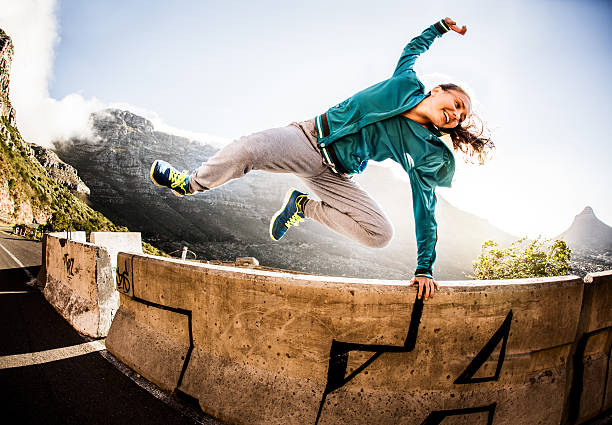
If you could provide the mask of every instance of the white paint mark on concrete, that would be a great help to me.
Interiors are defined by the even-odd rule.
[[[36,282],[36,278],[28,271],[20,260],[15,256],[6,248],[0,243],[0,248],[2,248],[23,270],[29,280],[27,283],[28,285],[33,286]]]
[[[19,367],[23,367],[51,362],[66,359],[91,353],[101,351],[106,349],[105,344],[105,340],[96,340],[77,345],[48,350],[37,352],[5,356],[0,356],[0,370]]]
[[[35,293],[35,291],[0,291],[0,295],[13,294],[26,294]]]

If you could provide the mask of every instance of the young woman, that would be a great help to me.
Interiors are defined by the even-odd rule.
[[[454,151],[459,150],[470,155],[481,156],[492,143],[464,123],[471,114],[471,101],[465,91],[453,84],[439,85],[427,93],[413,70],[413,65],[418,55],[426,51],[435,39],[451,30],[462,35],[466,34],[466,26],[459,28],[452,19],[446,18],[429,27],[406,46],[391,78],[359,92],[313,119],[243,137],[226,146],[192,173],[179,172],[166,162],[157,159],[151,166],[151,178],[155,184],[167,187],[180,197],[215,188],[254,169],[296,174],[320,200],[311,199],[308,194],[292,189],[288,192],[282,207],[270,221],[271,238],[278,241],[292,225],[296,225],[305,218],[310,218],[361,244],[370,247],[385,247],[392,238],[393,229],[382,210],[373,199],[350,178],[351,174],[363,172],[369,160],[380,161],[390,158],[399,163],[409,175],[411,184],[417,244],[417,268],[411,283],[419,285],[418,296],[432,297],[439,285],[432,279],[437,235],[434,212],[436,204],[435,190],[437,186],[450,186],[455,168]],[[442,133],[450,133],[450,139],[442,137]]]

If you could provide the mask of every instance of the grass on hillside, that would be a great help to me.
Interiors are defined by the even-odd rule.
[[[7,183],[10,195],[14,202],[16,208],[29,203],[34,214],[47,217],[47,223],[39,230],[50,231],[79,230],[86,231],[88,235],[94,231],[103,231],[118,232],[129,231],[126,227],[118,226],[113,223],[101,213],[92,209],[68,189],[57,183],[31,154],[30,149],[23,140],[18,130],[10,125],[7,119],[3,117],[0,126],[0,130],[6,129],[11,137],[7,137],[4,131],[0,131],[0,184]],[[143,251],[149,254],[167,256],[164,252],[143,241]]]

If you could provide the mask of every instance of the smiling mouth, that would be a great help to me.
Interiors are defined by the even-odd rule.
[[[449,123],[450,119],[448,114],[444,111],[443,110],[444,117],[445,115],[446,123]]]

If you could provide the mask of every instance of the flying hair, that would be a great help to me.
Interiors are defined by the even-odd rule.
[[[495,149],[495,146],[491,139],[486,133],[488,133],[481,118],[477,115],[473,113],[457,126],[451,129],[447,129],[441,128],[440,130],[450,135],[454,149],[461,151],[466,157],[466,161],[471,162],[476,162],[481,165],[485,163],[491,156]],[[438,85],[443,91],[455,91],[465,95],[470,99],[470,96],[460,86],[450,83]]]

